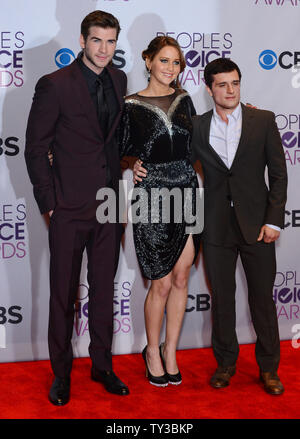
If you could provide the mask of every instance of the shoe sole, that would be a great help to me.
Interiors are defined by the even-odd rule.
[[[172,385],[175,385],[176,386],[181,384],[182,383],[182,379],[181,381],[175,382],[169,381],[168,383]]]
[[[268,394],[278,396],[282,395],[284,391],[274,392],[267,390],[264,386],[264,389]]]
[[[66,405],[69,401],[69,400],[65,402],[62,403],[54,401],[49,397],[48,396],[49,403],[50,401],[53,405],[58,406],[62,406]]]
[[[216,389],[220,389],[228,387],[230,383],[229,383],[222,385],[217,385],[210,383],[211,387],[215,388]]]
[[[121,396],[124,396],[129,395],[130,392],[129,391],[127,392],[120,392],[122,393],[112,391],[108,389],[104,386],[105,390],[109,393]]]
[[[155,386],[158,387],[167,387],[168,385],[168,383],[162,384],[158,384],[153,382],[149,380],[149,382],[150,384]]]

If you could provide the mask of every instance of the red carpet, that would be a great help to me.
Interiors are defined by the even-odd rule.
[[[92,382],[90,378],[90,360],[86,358],[75,359],[72,374],[71,400],[65,407],[55,407],[49,403],[47,397],[52,380],[52,374],[49,361],[44,361],[0,364],[1,388],[0,419],[300,419],[300,381],[299,377],[300,363],[300,349],[294,349],[289,341],[283,341],[281,345],[281,360],[279,375],[285,387],[285,393],[280,396],[272,396],[265,393],[258,379],[258,370],[254,357],[254,345],[245,345],[241,346],[237,372],[228,388],[216,390],[209,386],[209,379],[215,368],[215,362],[211,348],[179,351],[177,356],[184,382],[179,386],[169,386],[165,388],[157,388],[148,384],[145,377],[143,360],[140,354],[114,356],[114,370],[130,388],[130,395],[122,397],[108,394],[100,384]]]

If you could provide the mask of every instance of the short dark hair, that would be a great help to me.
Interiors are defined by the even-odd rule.
[[[86,41],[89,34],[90,27],[94,26],[98,26],[104,28],[115,28],[117,33],[115,38],[118,38],[121,28],[118,19],[111,14],[104,11],[99,10],[95,10],[87,15],[83,20],[81,24],[81,33],[85,41]]]
[[[235,70],[236,70],[239,76],[240,81],[241,79],[241,72],[237,64],[232,61],[231,59],[225,58],[217,58],[206,65],[204,72],[204,77],[206,85],[211,89],[214,78],[213,76],[219,73],[231,72]]]

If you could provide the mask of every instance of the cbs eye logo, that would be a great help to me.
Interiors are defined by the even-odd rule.
[[[61,48],[55,55],[55,62],[58,67],[61,68],[68,66],[75,58],[75,55],[72,50],[71,50],[67,48]]]
[[[260,66],[264,69],[269,70],[273,69],[277,63],[277,56],[275,52],[271,50],[265,50],[259,54],[259,62]]]
[[[258,58],[260,66],[266,70],[270,70],[274,68],[278,64],[279,67],[283,69],[290,69],[296,66],[300,66],[300,51],[293,52],[288,50],[282,52],[277,56],[275,52],[271,50],[265,50],[260,53]]]

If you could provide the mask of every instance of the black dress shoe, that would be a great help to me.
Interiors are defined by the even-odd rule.
[[[156,386],[159,387],[166,387],[168,384],[168,377],[166,372],[164,375],[158,376],[153,376],[149,370],[146,356],[147,346],[146,346],[143,351],[142,354],[145,363],[146,369],[146,376],[151,384]]]
[[[163,353],[164,347],[164,343],[162,343],[159,348],[160,352],[160,356],[162,361],[163,366],[168,378],[168,382],[173,385],[178,385],[182,383],[182,377],[180,371],[177,372],[179,373],[173,374],[168,373],[166,369],[166,365]]]
[[[215,388],[222,388],[227,387],[230,383],[230,378],[235,374],[236,370],[236,366],[232,366],[224,367],[219,366],[216,370],[210,381],[211,386]]]
[[[264,388],[267,393],[274,395],[280,395],[284,392],[284,388],[276,372],[260,372],[260,378],[264,385]]]
[[[91,375],[92,380],[102,383],[107,391],[114,394],[123,395],[127,395],[129,394],[129,390],[127,386],[117,377],[113,371],[100,371],[94,368],[92,368]]]
[[[51,403],[55,405],[60,406],[64,405],[68,403],[70,398],[70,378],[65,378],[55,377],[49,393],[49,399]]]

